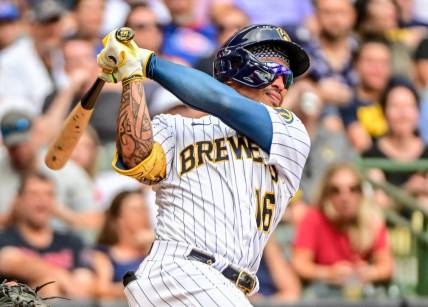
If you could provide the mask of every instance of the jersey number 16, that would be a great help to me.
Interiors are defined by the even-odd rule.
[[[257,229],[264,232],[268,232],[270,228],[272,221],[275,208],[275,194],[271,192],[265,192],[262,198],[259,188],[255,192],[256,200],[256,219]]]

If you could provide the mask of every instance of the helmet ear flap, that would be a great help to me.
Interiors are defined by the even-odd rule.
[[[232,79],[235,74],[239,72],[240,69],[244,63],[244,59],[242,57],[240,53],[236,52],[236,50],[232,50],[228,48],[224,48],[219,51],[213,64],[214,68],[214,77],[218,80],[222,82]]]

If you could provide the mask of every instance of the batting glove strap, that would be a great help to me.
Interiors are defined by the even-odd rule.
[[[127,85],[132,82],[141,81],[145,78],[144,77],[142,73],[135,73],[127,78],[122,80],[122,85]]]

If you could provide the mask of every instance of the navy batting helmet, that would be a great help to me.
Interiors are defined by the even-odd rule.
[[[310,64],[309,58],[306,52],[298,45],[292,41],[288,35],[282,28],[271,25],[253,25],[245,28],[234,34],[223,46],[217,53],[214,62],[214,77],[221,82],[232,80],[246,86],[256,88],[261,88],[266,86],[273,82],[277,74],[270,67],[259,61],[257,57],[253,53],[256,48],[266,46],[286,59],[293,74],[296,77],[306,72]]]

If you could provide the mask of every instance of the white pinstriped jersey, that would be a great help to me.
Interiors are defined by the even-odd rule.
[[[269,236],[279,222],[290,199],[298,189],[301,175],[310,147],[309,137],[301,121],[288,110],[280,108],[276,109],[267,106],[273,125],[273,136],[270,155],[262,151],[256,144],[229,127],[216,117],[208,116],[198,119],[185,118],[180,116],[164,115],[157,116],[152,120],[154,140],[162,145],[167,157],[167,177],[154,187],[158,208],[156,235],[158,240],[183,242],[212,254],[216,257],[219,270],[231,263],[252,273],[257,271],[265,244]]]

